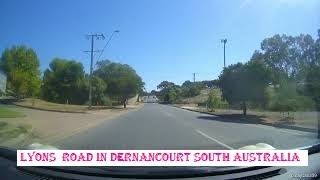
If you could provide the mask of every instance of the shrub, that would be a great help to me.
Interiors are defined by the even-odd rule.
[[[224,99],[223,101],[220,95],[218,95],[218,94],[215,90],[211,90],[209,94],[209,96],[207,102],[207,106],[208,110],[213,111],[214,108],[220,109],[224,108],[228,108],[228,104]]]
[[[107,96],[105,96],[101,98],[101,101],[102,105],[107,106],[112,106],[112,102],[110,98]]]

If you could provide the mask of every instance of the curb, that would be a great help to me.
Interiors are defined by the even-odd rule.
[[[194,112],[199,112],[197,113],[212,115],[220,117],[219,115],[213,114],[208,112],[200,111],[192,109],[185,108],[177,106],[171,105],[169,106],[176,107],[177,108],[186,110]]]
[[[296,130],[301,131],[314,133],[318,133],[318,131],[319,130],[305,127],[294,126],[286,125],[280,125],[273,123],[256,123],[254,124],[259,124],[269,126],[280,128]],[[222,118],[224,118],[219,115],[214,114],[207,112],[200,111],[192,109],[185,108],[177,106],[171,105],[170,106],[186,110],[194,112],[196,112],[204,114],[212,115]]]
[[[67,113],[78,113],[83,114],[90,113],[90,111],[96,111],[108,109],[124,109],[124,108],[113,106],[115,107],[101,108],[94,108],[90,110],[78,111],[59,110],[51,109],[42,108],[38,107],[34,107],[25,105],[21,105],[19,104],[13,103],[13,105],[20,107],[31,109],[39,110],[44,111],[54,112]],[[135,107],[128,107],[125,109],[136,109],[137,107],[137,106],[141,106],[139,105],[138,105]]]

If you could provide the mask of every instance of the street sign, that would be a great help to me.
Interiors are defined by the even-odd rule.
[[[0,71],[0,95],[5,93],[6,87],[7,76],[6,75],[4,72]]]

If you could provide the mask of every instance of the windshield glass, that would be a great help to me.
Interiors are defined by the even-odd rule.
[[[0,145],[20,149],[40,149],[45,148],[99,150],[222,150],[245,149],[294,149],[319,143],[320,77],[320,1],[314,0],[306,1],[300,0],[262,1],[240,0],[231,1],[189,0],[83,1],[29,1],[5,0],[0,2]]]

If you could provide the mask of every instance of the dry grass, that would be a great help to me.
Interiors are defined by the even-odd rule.
[[[39,99],[26,98],[19,102],[14,103],[15,105],[24,107],[29,108],[41,110],[52,111],[61,112],[80,113],[84,113],[88,111],[89,110],[87,105],[73,105],[61,104],[49,102]],[[92,110],[111,109],[121,109],[123,108],[122,104],[117,106],[92,106]],[[134,98],[129,99],[129,107],[132,106],[136,106],[140,104],[135,101],[137,100],[137,96],[133,97]]]
[[[15,122],[0,121],[0,145],[3,146],[12,146],[15,144],[22,144],[29,141],[31,137],[35,136],[34,135],[30,126],[28,126],[21,124],[13,123]]]
[[[15,103],[16,105],[25,107],[30,108],[42,110],[53,111],[66,112],[70,112],[83,113],[87,111],[88,110],[88,106],[82,105],[73,105],[61,104],[53,103],[45,101],[38,99],[33,99],[29,98]]]
[[[210,90],[208,89],[204,89],[202,90],[201,90],[200,94],[194,97],[186,98],[183,99],[182,102],[188,104],[200,104],[205,103],[208,99],[209,95],[208,95]]]
[[[262,121],[269,124],[282,124],[291,125],[308,128],[317,128],[317,124],[318,122],[317,117],[317,113],[319,113],[314,111],[296,112],[289,112],[289,116],[288,117],[288,112],[284,113],[270,111],[266,111],[248,110],[247,113],[248,117],[243,117],[242,114],[242,110],[226,109],[214,109],[214,111],[210,112],[209,113],[205,107],[198,106],[194,104],[177,104],[174,106],[180,107],[186,109],[190,109],[195,111],[208,113],[219,116],[226,117],[233,119],[239,119],[239,117],[248,119],[254,121],[255,119],[258,124],[261,120]]]

